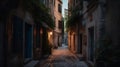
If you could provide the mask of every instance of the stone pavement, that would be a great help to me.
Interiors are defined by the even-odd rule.
[[[49,56],[48,59],[45,60],[39,63],[36,67],[88,67],[88,66],[84,61],[80,61],[79,58],[68,50],[67,47],[60,47],[57,49],[55,49],[52,51],[52,55]]]
[[[23,67],[33,67],[40,61],[31,60],[33,61],[31,61],[27,64]]]

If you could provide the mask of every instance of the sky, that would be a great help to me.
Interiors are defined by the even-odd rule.
[[[62,0],[63,3],[62,8],[62,14],[64,18],[64,10],[65,8],[68,9],[68,0]]]

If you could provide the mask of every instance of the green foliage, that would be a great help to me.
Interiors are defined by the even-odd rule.
[[[71,12],[71,16],[69,16],[67,21],[66,26],[67,30],[73,27],[74,27],[74,26],[78,20],[79,22],[80,20],[82,17],[81,18],[82,14],[80,12],[82,8],[83,7],[76,6]]]
[[[67,21],[66,24],[66,28],[69,29],[73,27],[74,27],[74,26],[78,21],[79,23],[80,17],[80,15],[78,11],[74,12],[70,17],[69,16]]]
[[[53,29],[55,25],[54,24],[54,20],[53,20],[51,15],[49,13],[49,9],[47,8],[46,7],[43,3],[39,2],[39,0],[24,0],[23,5],[24,9],[28,11],[32,14],[33,17],[35,22],[38,23],[42,23],[42,22],[46,23],[49,27]]]
[[[74,11],[70,17],[69,16],[68,22],[70,23],[75,22],[79,17],[79,12],[77,10],[75,13]],[[73,23],[73,24],[74,24],[75,23]]]

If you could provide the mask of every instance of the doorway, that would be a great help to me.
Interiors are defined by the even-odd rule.
[[[27,60],[28,59],[32,58],[32,25],[25,23],[25,43],[24,52],[24,56]]]
[[[79,34],[78,41],[78,48],[77,49],[79,50],[77,50],[79,54],[82,54],[82,34]]]
[[[89,54],[89,59],[92,61],[94,61],[94,27],[92,27],[88,29],[88,38],[89,36],[88,41],[88,47],[89,49],[88,48],[89,52],[88,50]]]

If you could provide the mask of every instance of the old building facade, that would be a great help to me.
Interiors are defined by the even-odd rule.
[[[86,21],[85,25],[86,23],[86,28],[87,42],[87,59],[90,60],[94,65],[95,63],[96,57],[95,59],[96,55],[96,51],[98,47],[99,43],[98,43],[100,39],[103,35],[104,33],[104,28],[105,30],[104,26],[105,20],[104,22],[105,16],[104,17],[105,12],[104,14],[105,10],[104,11],[105,7],[103,6],[104,2],[100,0],[92,0],[94,1],[90,1],[84,2],[84,7],[86,3],[87,4],[89,4],[85,7],[87,7],[87,15],[86,19],[83,20]],[[95,6],[92,6],[93,5]]]
[[[68,41],[70,50],[74,53],[82,53],[82,49],[79,48],[82,48],[81,44],[83,43],[81,39],[82,37],[81,33],[82,34],[84,34],[84,26],[81,25],[82,23],[81,19],[82,21],[82,12],[81,14],[82,10],[82,0],[69,0],[68,3],[68,20],[70,17],[70,24],[66,24],[69,26],[68,31]],[[80,18],[77,18],[78,17]]]
[[[37,13],[37,12],[31,13],[28,8],[28,7],[32,7],[36,8],[32,11],[40,11],[38,13],[45,14],[47,14],[49,17],[49,14],[42,12],[43,11],[40,7],[39,9],[37,4],[39,4],[43,2],[33,3],[28,5],[28,3],[30,3],[33,1],[25,2],[28,0],[18,0],[20,1],[10,0],[8,1],[6,0],[0,2],[0,31],[4,33],[0,33],[0,52],[0,67],[23,67],[28,63],[33,60],[38,60],[43,56],[47,54],[50,54],[51,51],[49,50],[51,49],[49,45],[50,42],[48,40],[48,33],[53,30],[52,29],[50,25],[52,23],[47,24],[48,22],[36,20],[36,15],[33,13]],[[37,18],[42,19],[42,18],[37,14]],[[43,8],[48,9],[44,6],[41,7],[45,7]],[[50,14],[53,12],[51,10]],[[44,19],[46,17],[43,15]],[[51,2],[48,3],[51,4]],[[49,19],[48,17],[47,19]]]
[[[68,3],[69,9],[69,13],[70,17],[75,18],[71,20],[75,20],[68,25],[71,27],[68,30],[68,41],[70,50],[75,53],[80,54],[83,58],[83,59],[88,61],[92,64],[94,65],[96,62],[96,54],[97,48],[98,48],[100,44],[98,43],[101,38],[103,35],[105,31],[104,22],[105,24],[105,6],[104,8],[105,1],[99,0],[78,0],[80,1],[74,0],[69,0],[69,5]],[[79,10],[75,10],[79,12],[76,16],[74,13],[75,16],[72,16],[72,10],[74,10],[76,4],[76,6],[78,5],[79,8],[75,8]],[[74,26],[73,26],[74,27],[70,26],[71,23],[73,25],[73,23],[75,23]],[[80,15],[78,16],[77,16],[78,14]]]
[[[56,47],[61,46],[62,42],[62,0],[54,0],[54,19],[55,23],[54,36],[54,46]]]
[[[103,21],[102,21],[104,17],[103,14],[105,14],[101,11],[104,9],[101,5],[101,2],[99,5],[98,0],[84,1],[82,0],[80,1],[76,3],[77,0],[74,1],[76,2],[71,2],[74,0],[70,1],[70,4],[74,5],[72,4],[74,4],[78,5],[79,3],[80,2],[80,4],[82,8],[83,9],[79,10],[81,16],[82,15],[82,18],[80,15],[79,19],[80,19],[82,20],[78,21],[79,22],[75,24],[79,26],[76,26],[76,28],[74,27],[76,31],[72,33],[74,33],[75,34],[71,35],[71,39],[73,39],[70,41],[77,41],[73,43],[73,42],[71,43],[72,45],[75,44],[74,47],[74,49],[76,50],[76,54],[77,52],[79,53],[84,57],[85,57],[86,60],[89,60],[94,62],[95,60],[94,56],[95,58],[94,52],[95,54],[95,47],[97,43],[96,43],[99,39],[100,35],[100,31],[101,33],[100,28],[103,27],[99,25],[103,25],[101,24],[105,22]],[[72,34],[71,31],[69,35]]]

